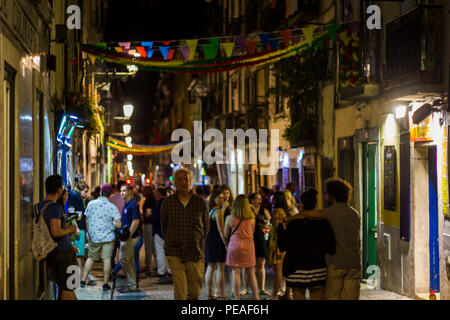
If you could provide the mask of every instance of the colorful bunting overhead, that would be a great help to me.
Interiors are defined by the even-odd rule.
[[[90,45],[82,45],[82,50],[86,52],[91,61],[96,58],[110,62],[125,65],[132,64],[138,66],[140,70],[144,70],[164,72],[191,73],[210,73],[234,70],[241,68],[272,63],[289,57],[309,48],[318,49],[323,48],[325,40],[339,37],[342,42],[348,44],[356,35],[351,32],[345,33],[340,32],[345,29],[340,27],[338,32],[338,25],[329,25],[322,27],[315,35],[315,27],[281,31],[273,35],[269,32],[258,34],[260,41],[247,41],[247,35],[241,35],[218,38],[209,38],[207,43],[199,44],[199,39],[160,41],[163,45],[154,47],[154,42],[141,42],[136,46],[128,42],[119,42],[120,48],[117,44],[104,47],[104,44]],[[181,51],[180,59],[173,59],[176,50]],[[200,57],[196,57],[197,46],[201,47]],[[259,44],[265,49],[255,50]],[[349,25],[344,26],[348,32]],[[280,41],[283,41],[283,46],[280,46]],[[223,48],[223,54],[218,50]],[[159,51],[155,57],[154,51]],[[294,30],[297,35],[292,35]],[[134,54],[139,51],[139,55]],[[352,26],[353,30],[357,28]]]

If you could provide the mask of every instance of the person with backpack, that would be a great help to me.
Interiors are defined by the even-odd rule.
[[[73,274],[68,271],[70,266],[77,266],[76,253],[75,249],[71,243],[69,235],[77,233],[77,225],[72,225],[66,226],[67,222],[61,205],[56,202],[61,198],[63,191],[63,181],[61,176],[54,175],[47,178],[45,183],[46,195],[45,199],[37,204],[35,210],[40,215],[36,218],[44,218],[46,224],[49,232],[53,240],[57,245],[55,249],[48,253],[46,257],[47,265],[50,269],[59,290],[58,300],[78,300],[73,288],[68,287],[68,278]],[[39,235],[33,233],[33,244]]]

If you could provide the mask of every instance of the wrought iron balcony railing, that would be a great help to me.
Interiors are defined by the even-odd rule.
[[[386,43],[386,58],[385,81],[385,88],[389,90],[400,86],[409,85],[421,85],[438,84],[442,83],[443,49],[443,13],[442,6],[419,6],[387,24]]]

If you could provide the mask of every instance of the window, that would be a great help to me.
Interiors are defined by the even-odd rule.
[[[275,101],[275,114],[277,114],[282,113],[284,108],[283,109],[284,100],[278,92],[276,92]],[[281,81],[279,77],[277,75],[275,80],[276,84],[276,87],[279,87],[281,83]]]

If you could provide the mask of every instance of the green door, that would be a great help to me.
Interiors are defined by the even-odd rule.
[[[362,146],[363,164],[363,175],[362,179],[363,195],[363,210],[362,215],[363,235],[363,246],[362,250],[363,260],[363,268],[365,279],[368,276],[366,272],[368,267],[372,265],[377,265],[377,229],[376,186],[376,144],[368,144],[364,143]]]

